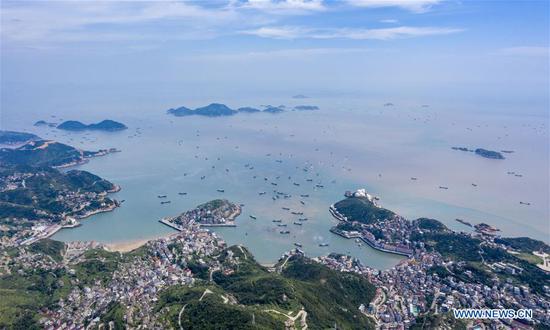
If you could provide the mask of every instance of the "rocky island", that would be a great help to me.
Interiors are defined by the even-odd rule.
[[[104,120],[98,123],[89,124],[87,125],[82,123],[82,122],[70,120],[71,121],[66,121],[58,125],[57,129],[72,131],[77,131],[92,130],[113,132],[114,131],[119,131],[127,129],[127,126],[119,122],[111,120]]]

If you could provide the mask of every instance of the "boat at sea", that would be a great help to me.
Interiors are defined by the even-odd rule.
[[[302,246],[302,244],[300,243],[296,243],[298,242],[294,243],[294,245],[301,248]]]
[[[257,217],[253,215],[249,215],[250,218],[256,220],[257,218]]]
[[[300,212],[292,211],[291,214],[296,215],[303,215],[303,212]]]
[[[261,195],[265,195],[266,194],[265,190],[264,192],[260,192],[257,194]]]
[[[299,183],[293,183],[293,185],[297,186],[301,186],[300,185]]]
[[[305,202],[300,200],[300,203],[303,205],[305,205]]]
[[[302,226],[302,223],[300,222],[293,222],[294,225],[297,225]]]
[[[290,210],[290,208],[286,207],[282,207],[283,210]]]
[[[309,195],[307,194],[302,194],[299,196],[304,197],[309,197]]]
[[[218,192],[223,193],[224,191],[224,189],[217,189]]]
[[[282,231],[280,231],[280,234],[290,234],[290,231],[286,230]]]
[[[302,218],[297,219],[300,221],[308,221],[308,218],[306,217]]]
[[[411,177],[411,181],[412,180],[414,181],[418,179],[415,177]]]
[[[185,192],[178,192],[179,195],[187,195],[187,193]]]
[[[276,226],[281,227],[287,227],[287,224],[279,224]]]
[[[319,247],[326,247],[330,245],[327,243],[321,243],[320,242]]]
[[[283,221],[280,219],[275,219],[273,220],[272,221],[272,222],[277,223],[279,223]]]
[[[450,189],[448,187],[444,186],[439,186],[439,189],[444,189],[445,190]]]
[[[166,195],[158,195],[157,198],[165,198],[168,196]]]
[[[161,204],[169,204],[172,202],[170,201],[161,201]]]

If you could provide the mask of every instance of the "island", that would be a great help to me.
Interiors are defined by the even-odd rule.
[[[450,147],[454,150],[468,152],[472,152],[476,154],[485,158],[494,159],[505,159],[505,158],[500,152],[488,150],[482,148],[472,149],[465,147]]]
[[[86,125],[79,121],[69,120],[71,121],[66,121],[58,125],[57,129],[72,131],[81,131],[88,130],[105,131],[110,132],[119,131],[127,129],[127,126],[119,122],[111,120],[104,120],[100,122]]]
[[[500,152],[488,150],[481,148],[477,148],[474,152],[478,155],[479,155],[486,158],[495,159],[505,159],[505,158]]]
[[[0,162],[13,165],[21,165],[44,166],[59,168],[77,165],[87,162],[89,158],[101,156],[118,151],[114,148],[107,149],[103,149],[96,151],[86,151],[78,149],[68,145],[51,140],[33,140],[25,144],[16,148],[0,148]]]
[[[292,109],[299,111],[306,111],[319,110],[319,108],[318,106],[310,105],[299,105],[297,106],[296,106]]]
[[[284,111],[283,106],[276,107],[270,106],[266,106],[263,111],[259,109],[252,107],[242,107],[235,110],[230,108],[224,104],[218,103],[213,103],[206,106],[193,109],[183,106],[176,108],[172,108],[167,110],[167,114],[173,115],[177,117],[181,117],[188,116],[197,115],[201,116],[214,117],[231,116],[240,113],[258,113],[262,112],[271,113],[278,113]]]
[[[36,135],[31,133],[11,131],[0,130],[0,144],[5,145],[18,145],[26,143],[31,141],[40,140],[41,138]]]
[[[161,219],[160,222],[179,230],[182,228],[194,223],[204,227],[236,227],[235,220],[241,213],[241,207],[224,199],[216,199],[198,206],[194,209],[181,214],[175,217]]]
[[[35,121],[34,126],[39,127],[45,126],[50,127],[55,127],[58,125],[55,123],[51,122],[47,122],[44,120],[40,120],[36,122]]]

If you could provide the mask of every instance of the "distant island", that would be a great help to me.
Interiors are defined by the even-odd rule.
[[[62,130],[75,131],[91,130],[106,131],[112,132],[113,131],[118,131],[127,129],[127,126],[119,122],[111,120],[104,120],[98,123],[86,125],[81,122],[77,121],[69,120],[71,121],[66,121],[58,125],[57,128]]]
[[[35,121],[34,126],[41,127],[41,126],[56,127],[57,125],[58,124],[51,122],[47,122],[43,120],[40,120],[36,122]]]
[[[219,103],[212,103],[212,104],[194,109],[183,106],[167,110],[167,114],[173,115],[177,117],[181,117],[195,115],[213,117],[232,116],[241,113],[261,113],[259,112],[275,114],[284,112],[286,107],[283,105],[276,106],[268,105],[263,106],[263,110],[257,108],[246,106],[248,107],[241,107],[235,110],[228,107],[227,105]],[[292,109],[298,111],[319,110],[319,106],[307,105],[298,105]]]
[[[294,107],[294,110],[303,111],[319,110],[319,108],[318,106],[308,105],[299,105]]]
[[[297,99],[306,99],[310,97],[302,94],[298,94],[293,96],[292,97],[292,98]]]
[[[9,145],[15,145],[22,144],[26,143],[30,141],[41,140],[39,139],[41,138],[34,134],[30,133],[23,132],[7,131],[0,131],[0,144]]]
[[[103,149],[96,151],[86,151],[80,150],[68,145],[54,141],[48,140],[34,140],[16,148],[0,148],[0,162],[13,165],[30,165],[34,166],[65,167],[80,164],[86,162],[88,158],[101,156],[118,151],[114,148],[108,149]]]
[[[476,154],[485,158],[494,159],[505,159],[505,158],[500,152],[494,151],[489,150],[481,148],[474,149],[470,149],[466,147],[452,147],[453,150],[468,152],[472,152]]]

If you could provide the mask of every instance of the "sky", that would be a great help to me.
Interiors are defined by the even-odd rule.
[[[145,102],[149,106],[182,103],[193,96],[220,101],[248,95],[291,95],[299,93],[322,95],[454,104],[476,111],[548,116],[549,100],[549,25],[550,1],[369,0],[249,0],[207,1],[18,1],[1,0],[1,62],[2,112],[20,111],[21,106],[71,106],[80,102]],[[73,100],[64,104],[60,99]]]

